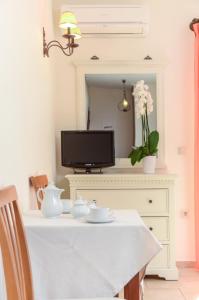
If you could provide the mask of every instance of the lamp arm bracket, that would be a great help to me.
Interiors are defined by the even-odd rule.
[[[61,43],[56,40],[53,40],[51,41],[45,46],[49,49],[54,46],[58,46],[63,48],[63,50],[69,49],[68,48],[68,46],[64,47],[61,45]]]
[[[73,50],[73,47],[71,50],[68,46],[64,48],[58,41],[56,44],[53,44],[53,43],[47,46],[48,52],[49,52],[50,48],[54,47],[55,46],[61,49],[61,50],[66,56],[70,56],[72,54]],[[68,54],[65,50],[66,50],[69,49],[69,50]]]
[[[50,48],[55,47],[57,47],[61,49],[64,54],[64,55],[69,56],[71,56],[73,53],[73,49],[74,51],[73,47],[70,47],[70,41],[69,39],[69,44],[65,47],[63,47],[59,41],[55,40],[53,40],[48,43],[46,42],[45,37],[45,31],[43,27],[43,54],[45,58],[45,56],[49,57],[49,52]],[[68,50],[68,52],[65,51]]]

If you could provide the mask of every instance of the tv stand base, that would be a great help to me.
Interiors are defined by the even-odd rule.
[[[101,168],[97,171],[93,171],[93,169],[89,168],[83,169],[82,171],[78,170],[77,170],[74,168],[73,170],[74,174],[103,174],[103,172]]]

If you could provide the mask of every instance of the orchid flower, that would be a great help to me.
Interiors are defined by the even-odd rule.
[[[135,106],[136,114],[137,118],[139,118],[145,114],[146,112],[148,116],[152,111],[153,113],[153,100],[150,93],[148,85],[147,86],[144,82],[144,80],[141,80],[137,82],[134,88],[134,90],[132,94],[134,97],[135,102]]]
[[[150,93],[148,84],[145,84],[144,80],[139,80],[135,85],[134,90],[132,94],[134,97],[135,105],[135,109],[136,115],[138,119],[141,118],[142,124],[142,144],[144,145],[148,139],[148,137],[150,133],[148,119],[148,115],[153,112],[153,100]]]

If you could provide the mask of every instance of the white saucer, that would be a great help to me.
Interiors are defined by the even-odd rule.
[[[86,217],[86,222],[88,223],[97,224],[106,223],[110,223],[115,221],[115,218],[112,216],[106,219],[100,220],[94,219],[96,220],[89,218],[89,216]]]
[[[63,211],[63,214],[70,214],[71,212],[70,208],[69,210],[67,210]]]
[[[65,214],[70,214],[71,212],[71,208],[67,208],[65,209],[64,209],[62,213]]]

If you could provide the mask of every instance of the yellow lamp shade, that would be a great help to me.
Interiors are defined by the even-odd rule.
[[[74,39],[80,39],[81,37],[81,32],[79,28],[77,27],[73,28],[70,28],[70,33],[69,30],[64,31],[63,37],[64,36],[65,37],[69,34],[74,36]]]
[[[71,12],[67,11],[62,13],[60,18],[59,27],[64,29],[69,28],[73,28],[77,27],[77,21],[75,15]]]

